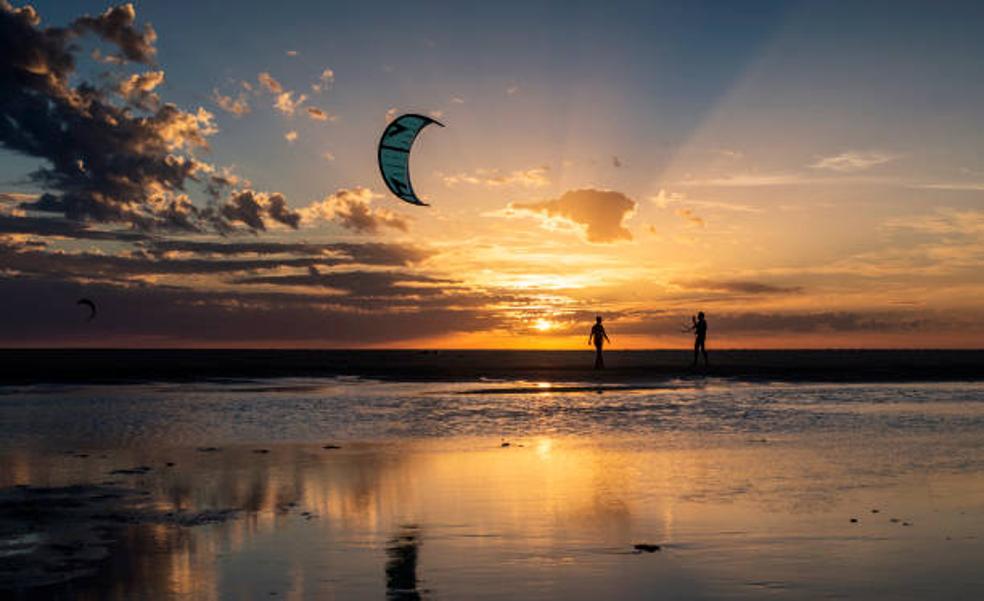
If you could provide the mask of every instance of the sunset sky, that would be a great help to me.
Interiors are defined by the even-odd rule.
[[[603,314],[615,348],[680,348],[691,343],[682,328],[699,309],[709,316],[708,348],[819,347],[981,347],[984,321],[984,4],[973,2],[520,2],[452,3],[218,2],[35,2],[30,6],[0,2],[0,346],[153,346],[519,348],[584,348],[594,314]],[[410,206],[387,193],[376,166],[376,145],[387,120],[404,112],[429,113],[447,126],[424,129],[411,154],[414,186],[431,207]],[[100,313],[90,322],[78,298],[92,298]]]

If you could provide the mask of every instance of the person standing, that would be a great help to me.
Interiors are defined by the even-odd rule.
[[[596,350],[595,369],[604,369],[603,350],[603,344],[611,342],[602,324],[602,318],[600,315],[596,317],[596,322],[591,329],[588,340],[588,344],[594,344]]]
[[[703,312],[699,312],[697,316],[692,318],[693,324],[691,328],[695,335],[694,352],[692,367],[697,367],[699,354],[703,355],[705,367],[709,366],[708,357],[705,345],[708,325]]]

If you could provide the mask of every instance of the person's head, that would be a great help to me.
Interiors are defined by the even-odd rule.
[[[602,316],[598,315],[597,317],[596,315],[596,323],[600,323],[599,324],[603,321]]]
[[[698,315],[698,320],[703,321],[705,316],[703,312],[699,312]]]

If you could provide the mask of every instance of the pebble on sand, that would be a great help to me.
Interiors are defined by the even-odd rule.
[[[337,445],[332,444],[328,444],[321,447],[326,450],[332,450],[339,449],[342,447]]]
[[[661,550],[661,546],[657,544],[639,543],[641,544],[635,544],[633,548],[637,552],[642,552],[651,553],[656,552]]]
[[[196,449],[200,452],[216,452],[220,450],[218,447],[213,447],[209,446],[211,447],[201,447]]]
[[[511,446],[511,443],[507,442],[502,442],[500,445],[501,448],[505,448]]]
[[[851,519],[850,517],[850,522],[853,523],[857,523],[859,522],[858,518],[856,518],[852,517]]]
[[[270,452],[269,449],[255,449],[251,452],[258,454],[266,454]]]
[[[879,513],[880,510],[875,508],[876,509],[872,509],[871,512],[872,514],[876,514]]]

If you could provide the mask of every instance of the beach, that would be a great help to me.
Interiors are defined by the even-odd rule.
[[[0,592],[13,599],[600,599],[756,599],[764,598],[977,599],[984,590],[978,559],[984,555],[984,386],[980,382],[810,383],[743,381],[713,377],[617,382],[525,380],[386,381],[344,376],[181,382],[12,384],[2,388],[0,405]]]

